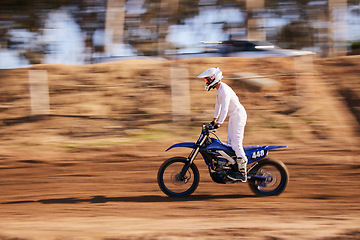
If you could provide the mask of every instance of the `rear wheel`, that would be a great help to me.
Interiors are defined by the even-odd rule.
[[[264,177],[267,179],[265,180],[253,179],[249,179],[248,183],[249,183],[250,188],[256,195],[263,196],[273,196],[281,194],[285,189],[288,183],[289,179],[289,175],[285,164],[280,161],[267,159],[263,159],[265,160],[259,162],[248,174]]]
[[[161,190],[167,195],[171,197],[183,197],[191,195],[196,189],[199,183],[199,173],[198,169],[195,164],[191,164],[184,177],[182,178],[180,177],[180,173],[185,164],[188,163],[187,159],[183,157],[175,157],[167,160],[163,163],[159,169],[157,177],[158,184]]]

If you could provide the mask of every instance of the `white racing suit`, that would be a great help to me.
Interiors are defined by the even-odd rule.
[[[217,118],[219,124],[223,124],[227,115],[229,115],[228,133],[227,142],[232,148],[235,151],[237,158],[241,158],[247,161],[243,147],[244,130],[246,125],[247,115],[246,110],[240,102],[235,92],[225,83],[221,82],[219,89],[215,89],[216,95],[216,102],[214,114],[214,118]]]

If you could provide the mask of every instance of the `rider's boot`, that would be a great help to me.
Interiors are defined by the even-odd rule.
[[[246,156],[242,157],[237,158],[237,161],[238,171],[232,173],[227,176],[231,179],[231,180],[236,181],[246,182],[247,180],[247,173],[246,168],[247,170],[247,164],[248,160]]]

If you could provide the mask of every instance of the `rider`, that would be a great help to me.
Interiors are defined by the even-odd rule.
[[[235,92],[226,84],[220,81],[223,79],[222,72],[218,67],[208,69],[199,75],[198,78],[202,78],[206,81],[205,88],[208,91],[213,88],[215,89],[216,97],[216,102],[214,114],[214,118],[211,124],[216,128],[220,127],[224,122],[227,115],[229,115],[228,134],[227,142],[232,148],[235,151],[237,158],[238,171],[229,174],[229,178],[235,181],[239,180],[243,182],[247,182],[247,173],[246,169],[248,160],[245,154],[243,147],[244,130],[246,125],[247,115],[246,110],[240,102]]]

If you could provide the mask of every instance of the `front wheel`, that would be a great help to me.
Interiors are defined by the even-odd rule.
[[[167,160],[161,165],[158,171],[157,179],[160,189],[167,195],[171,197],[183,197],[191,195],[196,189],[199,183],[200,178],[198,169],[195,164],[191,164],[183,178],[180,177],[180,173],[185,164],[188,163],[187,159],[183,157],[175,157]]]
[[[285,189],[288,183],[289,179],[289,175],[285,164],[280,161],[267,159],[263,159],[265,160],[259,162],[248,174],[258,176],[266,179],[267,180],[262,180],[258,178],[250,179],[248,181],[250,188],[256,195],[263,196],[273,196],[281,194]]]

